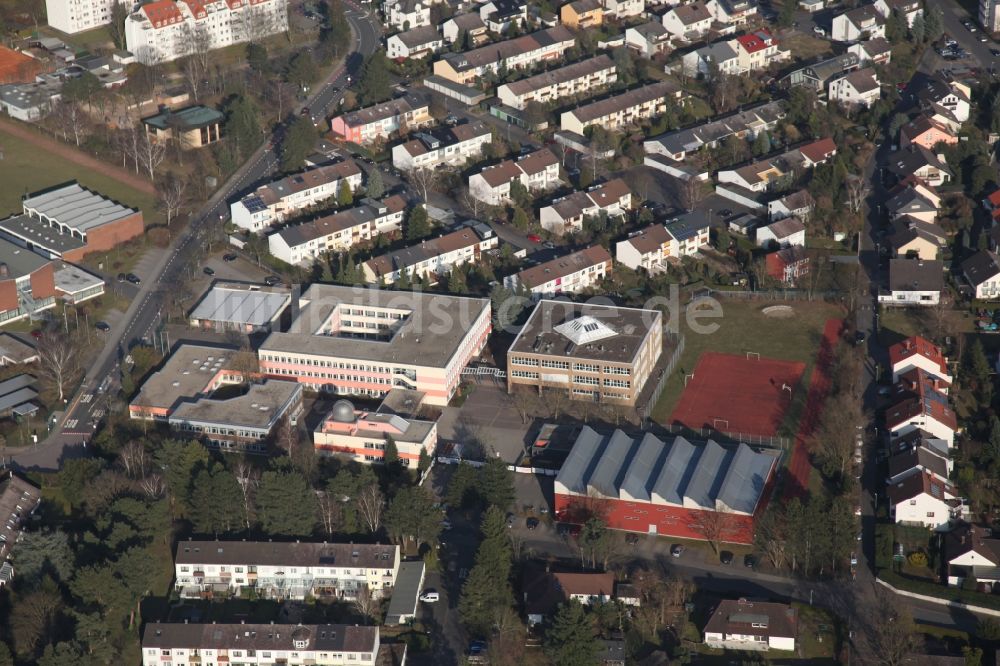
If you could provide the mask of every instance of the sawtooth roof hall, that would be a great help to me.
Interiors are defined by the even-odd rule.
[[[620,500],[629,504],[642,503],[692,510],[713,510],[743,516],[753,516],[778,462],[778,454],[767,451],[758,452],[743,443],[733,447],[723,446],[710,439],[705,444],[693,444],[679,435],[668,443],[648,433],[636,439],[617,429],[612,435],[601,435],[585,425],[555,480],[556,508],[560,506],[559,496],[584,497],[601,500]],[[646,532],[646,524],[618,526],[612,517],[609,526]],[[614,516],[618,512],[612,507],[610,514]]]

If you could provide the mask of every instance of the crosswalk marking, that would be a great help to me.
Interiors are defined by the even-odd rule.
[[[94,395],[89,393],[82,396],[80,402],[83,403],[87,403],[91,402],[94,396],[92,396]]]
[[[93,419],[99,419],[104,415],[105,411],[102,409],[97,409],[92,412]]]
[[[78,419],[71,419],[66,422],[65,428],[75,428],[78,423]]]

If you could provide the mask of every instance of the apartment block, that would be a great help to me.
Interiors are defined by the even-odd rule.
[[[288,0],[156,0],[148,4],[138,5],[125,21],[126,48],[134,54],[138,62],[148,65],[171,61],[193,53],[211,50],[259,39],[288,30]]]
[[[314,284],[299,299],[298,315],[291,323],[288,332],[272,332],[262,344],[258,353],[261,372],[270,377],[297,381],[314,390],[347,395],[383,397],[395,387],[424,392],[427,405],[446,405],[455,394],[460,383],[462,371],[484,348],[491,329],[490,300],[407,291]]]
[[[422,452],[432,456],[435,452],[437,443],[437,423],[405,416],[381,409],[374,411],[356,409],[352,403],[342,399],[335,403],[331,411],[317,427],[313,434],[314,451],[320,455],[333,455],[365,464],[376,464],[384,462],[385,450],[390,439],[396,447],[400,464],[416,469]]]
[[[480,172],[469,177],[468,184],[471,196],[490,205],[499,205],[510,199],[510,189],[513,182],[518,181],[531,191],[541,191],[553,188],[559,183],[559,159],[546,147],[514,160],[506,160],[496,165],[487,167]]]
[[[648,85],[576,108],[562,113],[560,123],[562,131],[570,131],[583,135],[588,126],[599,125],[609,130],[613,130],[654,118],[666,112],[668,102],[678,103],[684,94],[674,83],[664,81]]]
[[[463,166],[468,159],[480,156],[484,145],[492,141],[492,130],[482,122],[477,121],[416,133],[410,141],[392,147],[392,164],[399,169],[406,170],[426,168],[431,169],[444,165]]]
[[[589,59],[499,86],[496,93],[502,103],[515,109],[522,110],[532,101],[546,104],[577,95],[589,94],[617,81],[616,67],[609,56],[602,54]]]
[[[513,39],[492,44],[461,53],[455,53],[446,55],[434,63],[433,73],[460,84],[470,84],[487,74],[496,72],[502,68],[509,71],[534,66],[542,62],[557,60],[564,57],[566,51],[573,47],[576,43],[574,36],[565,26],[560,25]]]
[[[371,143],[377,139],[385,139],[395,132],[404,132],[432,123],[433,119],[429,111],[429,102],[411,94],[396,99],[335,117],[331,119],[331,129],[333,133],[346,140],[361,144]]]
[[[520,385],[540,389],[564,389],[573,399],[634,406],[663,349],[663,330],[662,315],[659,311],[547,300],[540,300],[507,353],[508,392]]]
[[[401,195],[394,195],[379,201],[365,198],[359,206],[306,222],[286,226],[267,236],[269,252],[275,257],[293,265],[310,264],[327,252],[339,252],[346,251],[361,243],[373,240],[381,234],[391,234],[401,230],[407,205],[406,201]]]
[[[560,234],[582,230],[585,218],[598,216],[603,214],[609,217],[619,217],[624,215],[632,208],[632,194],[626,183],[620,177],[590,188],[586,191],[579,191],[557,199],[540,209],[539,216],[541,226],[552,233]]]
[[[85,31],[111,23],[111,12],[115,0],[46,0],[46,19],[49,26],[67,34],[73,34]]]
[[[488,225],[479,224],[465,227],[438,237],[424,240],[417,244],[374,257],[362,264],[365,281],[370,284],[392,285],[405,274],[412,281],[427,279],[433,284],[449,273],[456,266],[480,261],[484,253],[498,247],[499,240]]]
[[[242,666],[272,666],[277,664],[322,666],[375,665],[380,651],[379,627],[350,625],[255,624],[251,623],[228,624],[158,623],[146,624],[142,638],[142,666],[190,666],[216,664],[238,664]]]
[[[516,274],[505,277],[504,283],[507,288],[513,291],[525,290],[535,298],[544,298],[566,293],[577,293],[595,286],[612,273],[612,258],[606,249],[598,244],[523,270]]]
[[[355,599],[362,589],[367,589],[373,597],[380,598],[393,587],[400,564],[400,548],[396,545],[311,542],[198,541],[189,539],[178,543],[175,552],[175,590],[184,598],[238,594],[244,590],[253,590],[260,598],[301,600],[309,596],[336,599]]]
[[[340,162],[316,167],[258,187],[255,191],[230,204],[230,214],[233,224],[248,231],[259,232],[285,221],[311,207],[336,199],[345,181],[353,192],[362,186],[362,170],[353,160],[347,159]]]

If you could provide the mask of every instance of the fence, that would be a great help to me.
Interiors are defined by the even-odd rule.
[[[713,428],[701,428],[697,429],[679,424],[657,424],[657,427],[661,428],[674,435],[679,435],[691,439],[710,439],[720,440],[724,439],[767,448],[787,450],[791,443],[791,438],[775,436],[767,436],[755,434],[721,430]]]
[[[669,378],[678,364],[679,360],[685,349],[685,336],[679,333],[676,337],[676,343],[671,356],[661,371],[656,384],[650,393],[648,398],[642,407],[637,408],[641,419],[646,420],[651,419],[652,411],[659,399]],[[668,338],[673,337],[669,334],[665,334]]]
[[[739,290],[719,290],[708,287],[703,287],[691,295],[693,299],[708,296],[719,298],[728,298],[746,300],[800,301],[809,301],[835,299],[840,301],[844,297],[843,293],[835,291],[802,290],[798,289],[782,289],[751,291]]]

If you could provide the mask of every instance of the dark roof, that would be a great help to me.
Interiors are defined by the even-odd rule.
[[[987,250],[983,250],[977,252],[962,262],[962,270],[965,276],[972,285],[979,285],[997,276],[1000,272],[1000,259],[994,252]]]
[[[948,479],[948,461],[925,446],[917,446],[897,453],[888,458],[889,478],[893,478],[912,470],[917,471],[921,468],[926,469],[942,479]]]
[[[662,81],[656,83],[644,85],[626,92],[622,93],[569,110],[580,122],[584,123],[604,117],[608,115],[659,99],[661,100],[673,95],[678,91],[677,85],[669,81]]]
[[[715,610],[704,628],[704,633],[734,634],[797,638],[798,613],[794,608],[785,604],[737,599],[739,600],[723,600]]]
[[[295,651],[295,641],[301,640],[307,643],[305,650],[363,653],[375,651],[379,635],[378,627],[367,626],[326,624],[320,625],[268,624],[196,624],[160,623],[146,624],[142,640],[143,648],[179,649],[177,648],[224,650],[231,649]]]
[[[361,205],[310,221],[283,227],[275,233],[282,238],[289,247],[295,247],[325,236],[361,225],[401,211],[406,207],[406,202],[401,195],[393,195],[379,203],[369,200]]]
[[[924,166],[932,166],[946,173],[951,174],[947,166],[932,152],[921,146],[915,144],[896,152],[893,159],[888,166],[889,170],[901,178],[915,173]]]
[[[515,95],[521,95],[561,83],[592,75],[607,69],[612,69],[616,66],[610,57],[602,53],[594,57],[556,69],[542,72],[532,76],[503,85]]]
[[[176,546],[175,564],[211,564],[228,565],[245,564],[281,566],[315,566],[373,568],[394,568],[399,546],[378,544],[320,543],[300,542],[207,541],[180,541]]]
[[[889,287],[891,291],[940,291],[944,286],[944,266],[943,262],[936,260],[904,259],[891,259],[889,269]]]
[[[595,245],[520,271],[517,275],[517,280],[529,289],[545,284],[558,278],[563,278],[592,266],[606,262],[610,264],[612,258],[606,249],[600,245]]]
[[[983,564],[1000,565],[1000,539],[994,537],[990,527],[961,523],[944,535],[944,553],[947,561],[951,561],[971,551],[987,560]]]
[[[696,236],[710,226],[710,221],[704,211],[695,210],[673,217],[664,224],[666,231],[674,238],[679,241],[683,241]]]
[[[925,494],[943,502],[949,502],[949,495],[954,497],[954,489],[949,483],[939,480],[930,473],[924,472],[919,474],[915,474],[890,485],[888,489],[888,493],[891,503],[895,505],[905,501]]]
[[[175,111],[166,109],[155,115],[142,119],[143,123],[161,130],[169,129],[175,122],[181,129],[196,129],[224,122],[225,116],[218,110],[203,106],[191,106]]]

